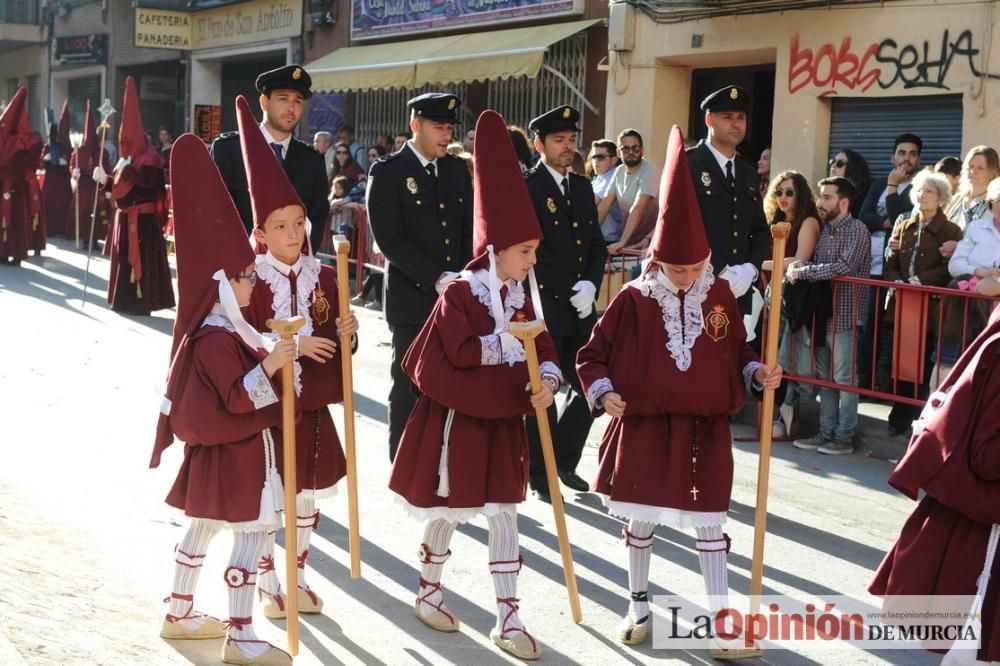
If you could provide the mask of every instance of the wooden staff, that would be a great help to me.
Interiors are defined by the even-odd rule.
[[[566,526],[564,508],[559,483],[553,446],[546,409],[540,407],[535,411],[548,484],[563,564],[564,575],[573,621],[579,624],[582,620],[582,614],[570,543]],[[530,322],[519,323],[513,322],[509,325],[510,335],[522,340],[526,351],[531,390],[534,395],[542,389],[538,358],[534,338],[544,331],[544,324],[540,319]]]
[[[282,369],[282,383],[283,477],[285,497],[284,501],[286,569],[286,601],[288,650],[293,657],[298,654],[299,633],[298,620],[298,585],[297,564],[298,560],[296,494],[297,496],[295,426],[296,408],[294,386],[294,363],[292,359]],[[279,334],[282,340],[291,339],[294,334],[305,325],[305,318],[301,315],[285,320],[268,319],[266,323],[271,330]]]
[[[759,612],[762,581],[764,546],[766,531],[768,488],[772,438],[772,430],[770,426],[770,416],[773,412],[775,389],[765,389],[763,396],[757,490],[750,595],[751,593],[750,612],[754,614]],[[771,225],[773,241],[771,292],[770,308],[768,312],[766,346],[763,362],[771,370],[775,369],[778,350],[784,268],[784,256],[787,236],[792,228],[788,222]]]
[[[79,192],[80,186],[79,178],[76,179],[77,186],[74,190],[75,210],[75,249],[81,249],[82,245],[80,237],[80,225],[79,202]]]
[[[91,222],[89,234],[88,251],[85,273],[85,278],[81,303],[81,308],[85,306],[89,277],[89,269],[91,261],[94,241],[94,230],[99,199],[101,184],[95,182],[95,196],[92,209]],[[97,165],[103,166],[104,148],[107,130],[110,126],[108,120],[116,111],[111,104],[110,99],[106,98],[98,110],[102,116],[101,125],[100,146]],[[77,224],[79,224],[79,208],[77,204]],[[79,182],[78,180],[77,195],[79,191]]]
[[[340,346],[342,363],[343,404],[345,424],[345,452],[347,471],[349,526],[349,546],[351,561],[351,578],[356,579],[361,577],[361,548],[359,524],[355,439],[355,416],[351,349],[352,345],[351,335],[340,335]],[[348,260],[351,245],[344,235],[336,235],[333,240],[337,259],[337,272],[339,311],[342,318],[350,311]]]

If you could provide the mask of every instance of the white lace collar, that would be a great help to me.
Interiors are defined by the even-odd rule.
[[[202,323],[200,327],[213,326],[224,328],[231,332],[236,332],[235,326],[227,315],[223,306],[220,302],[216,302],[213,306],[210,312]]]
[[[680,291],[662,272],[659,268],[648,272],[629,284],[644,295],[657,301],[661,308],[667,339],[666,347],[680,371],[685,372],[691,367],[691,350],[704,329],[704,319],[702,311],[702,305],[715,280],[710,263],[706,262],[704,272],[684,295],[684,310],[682,314]]]
[[[491,300],[489,288],[490,273],[484,269],[480,269],[473,272],[464,270],[461,275],[469,284],[473,294],[491,314]],[[514,311],[523,307],[525,303],[525,292],[522,284],[512,279],[503,282],[500,286],[507,286],[508,293],[504,303],[504,311],[503,318],[505,323],[509,324],[513,316]]]
[[[290,266],[280,261],[268,250],[263,256],[264,260],[273,267],[280,273],[287,277],[293,270],[298,275],[302,272],[302,268],[304,255],[300,254],[298,259],[294,264]]]

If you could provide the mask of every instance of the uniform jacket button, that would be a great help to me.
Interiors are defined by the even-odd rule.
[[[450,239],[446,238],[444,241],[445,245],[450,245]]]
[[[445,207],[445,203],[439,203],[439,207],[440,209],[444,209]]]
[[[582,245],[582,241],[581,239],[577,239],[576,242],[577,245]]]
[[[442,220],[441,222],[441,226],[444,227],[448,226],[447,225],[447,221]]]

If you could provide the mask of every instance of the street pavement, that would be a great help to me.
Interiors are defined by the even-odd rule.
[[[80,306],[86,256],[61,239],[18,269],[0,265],[0,420],[5,430],[0,467],[0,664],[211,664],[220,662],[221,641],[164,642],[158,635],[173,574],[173,548],[185,529],[185,521],[162,502],[182,457],[180,444],[169,449],[159,470],[147,469],[168,357],[173,312],[159,312],[150,317],[124,317],[111,312],[105,303],[109,263],[95,255],[87,305]],[[443,579],[449,606],[464,622],[460,634],[437,634],[412,617],[418,570],[417,552],[424,526],[406,517],[386,487],[389,474],[385,401],[389,388],[389,333],[379,313],[361,309],[360,348],[355,358],[363,578],[350,579],[345,493],[325,502],[309,560],[309,583],[327,603],[323,616],[302,616],[299,664],[497,664],[517,662],[494,647],[489,638],[495,608],[487,561],[487,529],[483,519],[458,527]],[[892,458],[901,456],[906,442],[884,438],[884,406],[863,403],[861,450],[856,455],[830,458],[776,442],[772,464],[764,586],[766,594],[847,594],[864,597],[864,589],[913,504],[886,485]],[[607,516],[596,496],[565,491],[568,525],[582,600],[583,622],[576,626],[570,618],[551,507],[531,497],[521,506],[519,523],[524,566],[519,581],[522,620],[542,645],[544,664],[712,663],[706,650],[674,651],[621,647],[614,638],[616,624],[626,608],[627,576],[620,521]],[[757,467],[757,443],[735,442],[735,485],[726,531],[733,537],[729,568],[731,588],[746,594],[749,588]],[[650,594],[704,594],[693,534],[659,528],[653,547]],[[761,662],[777,664],[931,664],[939,659],[920,651],[768,651]],[[232,538],[223,531],[210,547],[197,592],[199,610],[226,618],[226,587],[222,578]],[[606,421],[595,423],[579,472],[590,480],[596,468],[597,446]],[[284,625],[265,620],[257,609],[254,626],[263,638],[283,646]],[[751,435],[752,407],[733,428],[737,436]],[[283,550],[278,547],[278,571],[283,571]],[[333,416],[343,434],[340,407]],[[815,408],[809,408],[805,420],[815,422]]]

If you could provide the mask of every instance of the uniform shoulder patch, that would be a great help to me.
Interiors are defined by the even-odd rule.
[[[215,142],[232,140],[233,139],[238,139],[239,135],[238,131],[228,131],[220,134],[215,138]]]

